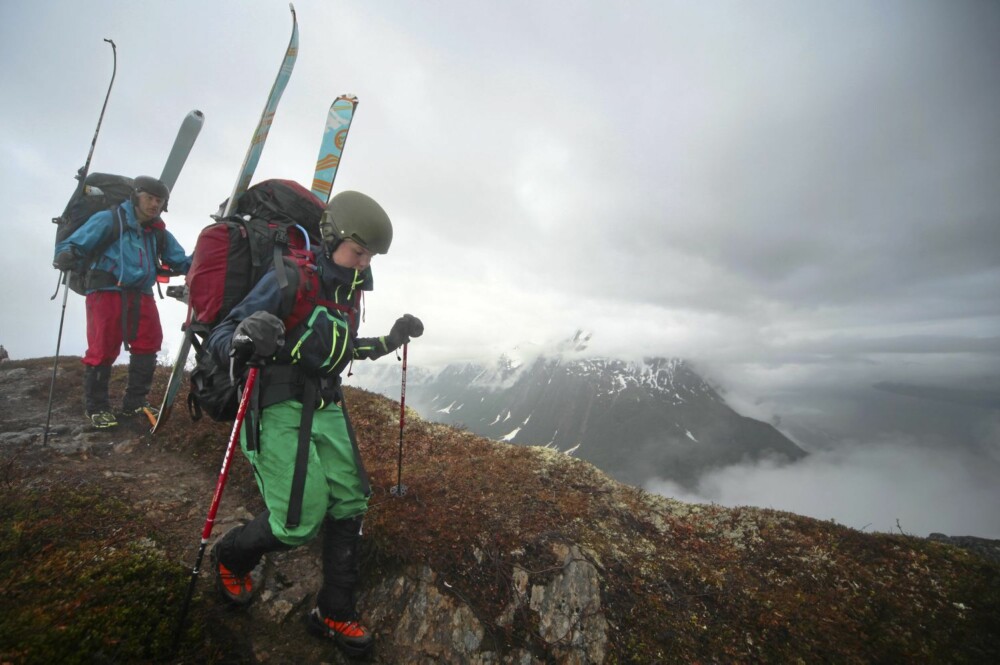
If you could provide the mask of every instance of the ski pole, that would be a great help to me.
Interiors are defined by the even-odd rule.
[[[407,359],[408,343],[403,345],[402,373],[401,386],[401,400],[400,423],[398,466],[397,485],[389,492],[395,496],[403,496],[407,488],[401,483],[401,479],[403,455],[403,435],[405,420],[405,402]]]
[[[213,530],[215,519],[227,478],[235,445],[238,440],[247,409],[249,405],[259,369],[258,365],[251,365],[244,387],[233,428],[229,439],[212,500],[201,535],[200,544],[196,559],[178,620],[173,642],[175,651],[182,634],[184,624],[209,538]]]
[[[82,176],[81,183],[88,173],[92,157],[95,149],[98,136],[103,120],[116,74],[117,62],[117,51],[115,43],[110,39],[105,38],[104,41],[110,44],[113,50],[113,72],[99,118],[97,126],[88,154],[86,161],[81,170]]]
[[[115,43],[110,39],[105,38],[104,41],[109,43],[113,50],[113,71],[99,118],[85,163],[79,170],[76,176],[78,182],[74,193],[70,198],[61,216],[51,221],[58,223],[67,217],[71,204],[83,190],[97,141],[116,75],[117,65],[117,51]],[[57,287],[50,300],[54,300],[57,296],[61,285],[64,291],[60,321],[57,338],[57,343],[52,373],[46,417],[46,423],[43,435],[43,446],[47,444],[49,432],[55,381],[56,377],[69,288],[68,283],[68,275],[67,271],[62,271]]]
[[[91,143],[85,163],[78,171],[77,175],[75,176],[78,181],[77,188],[67,204],[61,217],[53,220],[55,222],[64,219],[69,212],[70,206],[73,202],[83,190],[85,186],[85,182],[96,146],[99,134],[112,89],[116,74],[117,66],[117,51],[115,43],[110,39],[105,38],[104,41],[109,43],[113,50],[113,73],[110,81],[94,135]]]
[[[117,51],[115,43],[110,39],[105,38],[104,41],[110,44],[113,50],[113,72],[99,118],[93,139],[84,165],[80,171],[80,186],[82,186],[83,181],[89,172],[89,168],[96,145],[97,140],[109,99],[111,91],[115,78],[117,66]]]
[[[43,436],[43,446],[47,445],[49,434],[53,400],[61,343],[61,338],[63,330],[69,288],[66,284],[64,291],[60,321],[57,338],[57,343],[53,365],[47,408],[46,421]],[[62,272],[62,282],[65,286],[67,279],[67,273]]]

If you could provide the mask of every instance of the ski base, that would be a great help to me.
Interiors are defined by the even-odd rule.
[[[184,336],[171,372],[160,408],[158,416],[152,426],[150,433],[154,435],[163,427],[169,417],[181,387],[186,363],[192,344],[194,334],[188,327],[184,332]]]
[[[200,110],[193,110],[185,118],[178,133],[173,146],[162,171],[160,179],[172,192],[183,167],[203,126],[204,116]]]
[[[330,107],[316,164],[311,190],[321,201],[328,202],[356,108],[358,104],[357,97],[345,94],[337,98]]]

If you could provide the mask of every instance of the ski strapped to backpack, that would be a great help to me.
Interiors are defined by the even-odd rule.
[[[355,95],[345,94],[340,96],[331,104],[328,114],[323,137],[317,159],[311,192],[324,201],[328,201],[346,143],[350,128],[359,100]]]
[[[294,6],[289,5],[293,23],[291,36],[284,53],[278,73],[273,83],[240,170],[233,190],[220,217],[228,216],[248,187],[260,158],[279,102],[291,76],[298,55],[298,27]],[[191,320],[192,313],[189,306],[188,321],[183,327],[184,335],[171,372],[160,408],[156,424],[151,428],[151,434],[155,434],[164,424],[170,415],[180,389],[187,358],[194,341],[194,332],[191,328]]]

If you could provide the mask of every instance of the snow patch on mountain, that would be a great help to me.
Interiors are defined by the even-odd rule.
[[[499,440],[508,442],[513,440],[521,430],[522,428],[519,426],[503,437]]]

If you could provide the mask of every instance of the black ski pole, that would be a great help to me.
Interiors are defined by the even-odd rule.
[[[405,420],[405,403],[407,360],[408,343],[403,345],[402,373],[401,386],[400,434],[399,439],[398,469],[397,482],[396,486],[391,489],[390,493],[395,496],[402,496],[405,494],[407,487],[401,483],[402,466],[403,458],[403,435]]]
[[[94,152],[116,75],[117,65],[117,49],[113,40],[105,38],[104,41],[109,43],[113,50],[113,73],[106,94],[85,163],[78,171],[75,177],[78,182],[74,193],[70,198],[61,216],[53,220],[56,224],[65,219],[69,212],[70,207],[85,187],[85,181],[88,174]]]
[[[88,172],[115,78],[117,67],[117,51],[115,43],[110,39],[103,39],[110,44],[113,50],[113,71],[97,125],[85,163],[79,170],[76,176],[78,181],[77,186],[60,217],[52,220],[57,224],[68,216],[71,204],[83,190]],[[43,437],[43,446],[47,444],[49,433],[55,382],[57,373],[69,286],[68,285],[68,273],[63,270],[55,292],[49,300],[54,300],[58,294],[60,286],[64,287],[64,292],[54,360],[47,408],[46,421]]]
[[[53,400],[61,344],[61,340],[64,324],[68,293],[69,289],[67,283],[68,273],[62,272],[62,284],[65,286],[62,304],[62,309],[57,337],[57,342],[50,383],[50,389],[48,399],[46,421],[43,436],[43,446],[46,446],[49,435]]]
[[[208,541],[213,529],[216,516],[228,475],[234,449],[238,440],[247,409],[250,403],[253,390],[259,370],[259,366],[251,365],[244,387],[233,428],[229,439],[212,500],[202,532],[195,564],[192,570],[190,580],[182,606],[173,638],[173,649],[176,653],[183,631],[184,625],[205,552]]]

